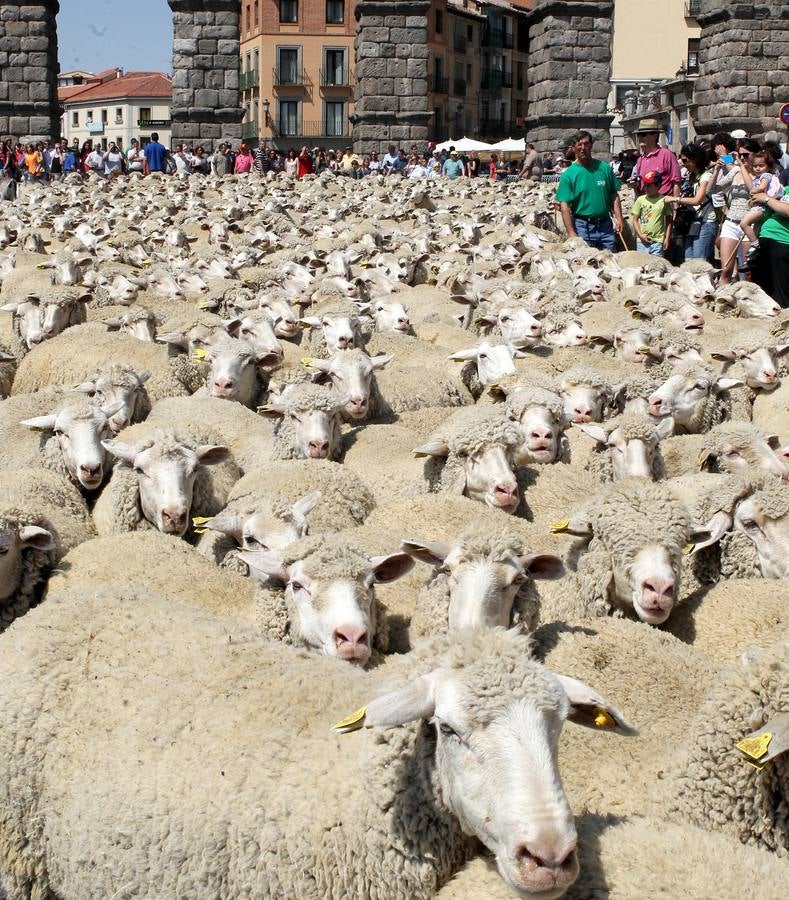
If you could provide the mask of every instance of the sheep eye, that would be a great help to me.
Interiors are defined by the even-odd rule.
[[[134,466],[133,470],[135,474],[142,476],[146,475],[145,474],[144,470],[139,466]]]
[[[460,737],[455,730],[450,727],[445,721],[438,720],[438,728],[442,735],[449,738],[453,738],[460,742]]]
[[[501,315],[499,318],[501,323],[502,322],[506,322],[510,320],[510,317],[507,315]]]
[[[55,428],[53,434],[57,437],[62,437],[66,436],[64,431],[61,431],[63,430]]]
[[[754,530],[759,528],[758,523],[751,519],[747,519],[742,521],[742,525],[744,529],[750,530]]]
[[[248,328],[242,328],[241,331],[242,334],[246,334],[247,335],[251,333],[251,330]]]
[[[205,346],[205,342],[204,340],[199,338],[195,338],[192,342],[194,346],[198,347],[203,346]]]
[[[291,581],[290,585],[292,590],[295,592],[298,591],[305,590],[304,586],[299,582],[295,581]]]
[[[520,585],[526,583],[526,577],[524,573],[517,573],[513,579],[512,582],[513,585]]]
[[[481,353],[478,355],[478,359],[482,360],[483,359],[487,359],[488,357],[489,356],[485,353]]]
[[[6,546],[2,546],[1,548],[0,546],[0,556],[4,556],[8,554],[9,550],[10,549]]]
[[[726,451],[725,455],[732,458],[741,456],[740,455],[740,454],[737,450],[733,449],[731,449]]]
[[[259,541],[253,536],[246,536],[244,540],[246,546],[251,549],[268,549],[266,545]]]

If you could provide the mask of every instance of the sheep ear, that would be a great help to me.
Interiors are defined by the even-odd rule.
[[[262,585],[267,585],[272,581],[287,585],[290,576],[282,560],[274,554],[268,551],[242,551],[237,554],[240,559],[248,565],[250,575]]]
[[[602,334],[598,335],[590,335],[589,340],[591,345],[607,346],[614,344],[614,338],[612,334]]]
[[[480,316],[474,320],[474,324],[480,325],[483,324],[487,324],[492,326],[497,324],[498,320],[498,316],[491,314]]]
[[[170,332],[168,333],[157,336],[156,341],[160,343],[166,343],[171,345],[180,347],[183,349],[188,349],[188,337],[182,332]]]
[[[724,511],[718,511],[704,526],[692,526],[693,547],[692,552],[694,555],[701,550],[718,542],[725,533],[731,528],[732,522],[732,518],[730,514]]]
[[[101,407],[101,411],[105,416],[106,418],[110,418],[122,409],[123,409],[124,405],[123,401],[118,401]]]
[[[666,416],[659,420],[655,427],[659,442],[673,434],[674,428],[674,419],[670,416]]]
[[[32,429],[35,430],[45,431],[53,429],[57,418],[56,413],[44,416],[40,416],[20,421],[20,424]]]
[[[620,711],[594,689],[585,683],[573,678],[553,673],[567,696],[570,706],[567,717],[568,721],[594,729],[610,731],[625,736],[636,736],[639,730],[629,722]]]
[[[137,372],[137,376],[138,384],[141,386],[150,379],[152,373],[149,369],[145,369],[138,373]]]
[[[736,360],[736,356],[733,351],[724,351],[720,352],[711,352],[710,354],[711,358],[717,361],[723,362],[732,363]]]
[[[223,320],[222,323],[227,333],[237,338],[242,319],[236,317],[232,319]]]
[[[789,343],[785,343],[783,344],[779,344],[775,346],[774,351],[775,356],[781,356],[789,352]]]
[[[126,463],[131,466],[134,462],[137,452],[135,447],[127,443],[117,440],[109,440],[101,442],[104,449],[116,458]]]
[[[781,446],[781,439],[779,435],[776,434],[772,434],[765,437],[768,446],[773,450],[778,450]]]
[[[19,531],[19,542],[23,548],[28,547],[44,551],[54,549],[56,545],[55,538],[51,532],[43,528],[30,525],[32,526],[23,526]]]
[[[444,562],[451,549],[450,545],[444,542],[431,542],[408,539],[404,539],[401,543],[401,550],[411,556],[415,559],[433,565],[438,565]]]
[[[452,361],[463,361],[474,360],[478,359],[479,349],[476,347],[475,347],[457,351],[448,356],[448,359]]]
[[[219,515],[211,518],[204,524],[203,528],[224,534],[237,540],[240,540],[243,527],[243,523],[241,517],[237,515]]]
[[[384,556],[371,557],[371,570],[368,576],[368,584],[393,582],[409,572],[414,567],[414,560],[407,552],[398,552]]]
[[[447,443],[439,439],[428,442],[412,450],[413,455],[417,458],[426,457],[447,457],[449,450]]]
[[[0,311],[15,314],[19,306],[24,305],[21,303],[9,303],[0,307]]]
[[[371,727],[396,727],[418,719],[426,719],[432,717],[435,711],[435,701],[436,685],[434,673],[430,673],[414,680],[398,691],[391,692],[377,698],[368,705],[363,717],[364,725]]]
[[[539,579],[553,580],[559,578],[565,574],[565,569],[563,561],[560,557],[550,554],[527,554],[519,558],[525,570],[527,570],[532,578]]]
[[[699,471],[708,471],[711,462],[713,462],[717,457],[712,449],[701,450],[697,458],[697,466]]]
[[[608,435],[602,426],[596,423],[571,423],[573,427],[585,433],[595,441],[601,444],[607,444],[608,440]]]
[[[712,391],[717,394],[729,390],[734,387],[743,385],[744,383],[741,379],[720,377],[716,381],[712,387]]]
[[[220,445],[201,445],[196,448],[195,452],[201,465],[214,465],[228,460],[230,456],[230,451],[228,447]]]
[[[321,327],[321,322],[319,318],[312,316],[307,316],[299,319],[297,324],[301,327],[306,329],[317,328]]]
[[[294,503],[291,507],[292,512],[297,516],[306,517],[315,507],[319,502],[322,496],[320,491],[314,491],[302,497]]]
[[[285,412],[284,408],[285,407],[277,403],[272,403],[265,406],[261,406],[257,408],[257,412],[260,416],[273,419],[279,419],[283,417]]]
[[[89,395],[95,394],[96,390],[96,386],[94,382],[84,382],[77,385],[71,389],[75,392],[78,392]]]
[[[394,357],[392,354],[381,354],[370,359],[374,370],[382,369],[391,362]]]

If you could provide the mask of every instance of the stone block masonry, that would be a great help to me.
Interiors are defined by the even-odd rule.
[[[573,132],[582,129],[588,130],[607,155],[609,143],[609,131],[612,115],[607,112],[612,48],[614,0],[537,0],[529,16],[528,115],[526,122],[528,138],[539,152],[556,151]]]
[[[726,131],[742,128],[752,135],[760,135],[767,131],[784,129],[778,118],[781,105],[789,101],[789,4],[780,0],[759,0],[745,4],[734,0],[703,0],[701,12],[696,16],[702,29],[700,48],[700,74],[695,84],[694,101],[696,108],[694,119],[697,132],[709,135],[721,130]]]
[[[11,137],[27,142],[46,140],[59,134],[60,128],[57,89],[58,62],[57,57],[56,17],[59,10],[59,0],[1,0],[0,5],[0,139]]]
[[[244,113],[240,103],[239,82],[240,56],[240,3],[236,0],[167,0],[173,15],[174,38],[173,47],[173,94],[171,111],[173,143],[201,144],[208,149],[226,139],[238,144],[241,138],[241,123]]]
[[[398,145],[425,144],[429,138],[432,113],[429,109],[427,69],[428,49],[427,18],[431,4],[426,0],[396,0],[390,3],[379,0],[359,0],[355,12],[358,24],[355,37],[356,81],[354,112],[352,116],[354,152],[361,154],[377,151],[383,152],[390,142]]]

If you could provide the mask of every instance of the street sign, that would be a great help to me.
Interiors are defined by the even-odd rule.
[[[668,126],[667,131],[667,142],[669,146],[672,144],[673,140],[673,128],[672,126]]]
[[[789,127],[789,103],[785,103],[781,108],[780,113],[780,118],[783,123]]]

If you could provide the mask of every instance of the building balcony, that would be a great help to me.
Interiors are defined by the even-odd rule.
[[[502,29],[494,28],[484,28],[482,38],[482,46],[485,47],[507,49],[513,49],[513,34]]]
[[[137,123],[138,127],[144,128],[163,127],[169,128],[171,125],[171,120],[163,119],[138,119]]]
[[[466,94],[467,84],[465,80],[457,79],[453,79],[453,87],[452,91],[453,95],[458,96],[465,96]]]
[[[432,80],[432,92],[440,94],[447,94],[449,91],[449,79],[436,76],[434,76]]]
[[[496,69],[483,69],[481,77],[481,89],[489,91],[512,87],[512,73],[507,71],[503,71]]]
[[[322,120],[291,122],[280,121],[279,127],[272,127],[273,137],[314,138],[346,138],[350,136],[350,124],[347,119],[341,121],[333,120]]]
[[[350,72],[348,68],[344,67],[341,69],[320,70],[320,84],[322,87],[335,88],[351,88],[351,81]]]
[[[453,47],[456,52],[465,54],[467,50],[467,39],[465,35],[454,34],[453,39]]]
[[[259,74],[257,70],[249,70],[249,71],[241,73],[239,79],[239,89],[243,91],[259,86]]]
[[[515,124],[508,119],[500,118],[481,118],[479,125],[479,133],[481,137],[495,137],[502,139],[510,137],[515,132]]]
[[[248,122],[242,123],[242,139],[247,140],[259,137],[260,129],[257,122],[251,121],[253,122]]]
[[[275,88],[282,87],[296,87],[305,88],[311,84],[303,68],[296,68],[288,66],[273,69],[273,84]]]
[[[701,12],[702,6],[701,0],[685,0],[685,7],[684,14],[685,18],[694,18]]]

